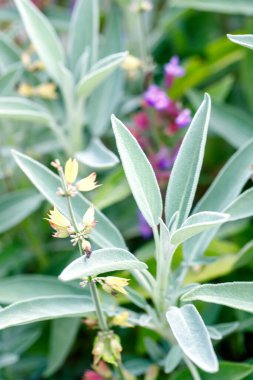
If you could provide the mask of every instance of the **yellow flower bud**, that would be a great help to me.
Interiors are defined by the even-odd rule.
[[[99,186],[96,182],[96,173],[94,172],[87,177],[77,182],[76,186],[79,191],[89,191],[93,190],[97,187]]]
[[[21,83],[18,88],[17,90],[20,95],[25,97],[29,97],[33,96],[34,93],[33,88],[32,86],[26,83]]]
[[[53,83],[45,83],[33,88],[34,89],[34,95],[38,96],[43,98],[52,100],[57,99],[56,85]]]
[[[67,183],[71,184],[75,181],[78,174],[78,161],[75,159],[71,160],[73,159],[69,158],[65,165],[65,176]]]
[[[83,217],[83,223],[86,229],[87,228],[91,228],[95,227],[94,213],[95,215],[94,207],[92,204],[85,213]]]
[[[83,241],[82,239],[82,248],[86,253],[87,254],[89,255],[91,252],[91,245],[89,241],[84,239]]]
[[[142,66],[142,64],[141,60],[136,57],[132,55],[128,55],[125,59],[122,65],[122,68],[127,71],[134,71],[138,69]]]

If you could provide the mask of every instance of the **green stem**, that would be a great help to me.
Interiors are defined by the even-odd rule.
[[[201,380],[201,378],[196,367],[195,366],[186,356],[184,356],[184,360],[191,374],[193,379],[196,380]]]
[[[66,153],[66,154],[71,155],[71,151],[69,142],[65,134],[62,130],[54,121],[55,120],[51,120],[49,126],[54,133],[55,135],[58,139],[60,143],[64,149]]]
[[[117,371],[118,369],[119,379],[121,380],[125,380],[125,377],[123,368],[122,364],[118,361],[117,365],[118,363]]]
[[[78,232],[78,226],[75,217],[74,212],[70,198],[70,196],[66,196],[67,200],[68,209],[71,221],[76,232]],[[62,186],[63,186],[65,192],[67,193],[67,185],[65,177],[63,171],[62,166],[59,170],[59,174],[62,182]],[[78,241],[78,244],[80,256],[83,256],[83,251],[81,243],[81,241]]]
[[[108,331],[108,325],[102,309],[101,305],[97,288],[95,283],[93,282],[91,277],[89,277],[90,285],[90,287],[92,298],[96,308],[96,312],[98,320],[100,330],[104,331]]]
[[[73,125],[70,126],[72,134],[72,148],[73,152],[80,151],[83,146],[83,138],[82,131],[84,115],[85,102],[86,101],[82,98],[76,100],[77,104],[76,105],[75,113],[73,117]]]

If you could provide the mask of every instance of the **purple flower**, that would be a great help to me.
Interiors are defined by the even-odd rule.
[[[152,234],[152,229],[148,224],[144,218],[141,212],[139,210],[138,213],[138,228],[140,233],[143,238],[147,240],[151,238],[153,233]]]
[[[155,156],[156,164],[157,168],[161,170],[166,170],[170,169],[173,163],[170,156],[168,149],[166,147],[162,147],[159,151]]]
[[[182,128],[188,126],[190,123],[192,119],[191,116],[191,111],[188,109],[183,109],[176,118],[175,121],[178,127]]]
[[[179,63],[179,57],[177,56],[173,56],[169,62],[164,66],[165,76],[165,80],[166,84],[168,87],[171,86],[172,82],[173,82],[174,78],[181,77],[185,75],[185,70]]]
[[[154,107],[156,110],[161,111],[166,110],[170,104],[170,100],[166,93],[160,89],[157,85],[150,85],[146,92],[144,94],[144,98],[147,104],[150,106]]]

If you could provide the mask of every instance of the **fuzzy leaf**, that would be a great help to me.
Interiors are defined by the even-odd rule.
[[[162,202],[160,190],[153,170],[147,158],[136,140],[128,129],[124,125],[124,124],[113,115],[112,118],[112,125],[116,140],[117,146],[125,173],[126,176],[136,202],[139,208],[149,225],[153,227],[157,225],[162,214]]]
[[[41,204],[43,199],[41,195],[35,191],[30,189],[28,190],[24,190],[8,193],[0,196],[0,233],[4,232],[11,228],[15,226],[35,211]]]
[[[242,46],[246,47],[250,49],[253,49],[253,35],[248,34],[242,35],[232,35],[228,34],[227,36],[229,39],[231,41]]]
[[[78,160],[89,167],[95,168],[104,169],[110,168],[116,165],[119,161],[117,156],[104,145],[100,139],[96,138],[93,138],[87,148],[83,151],[81,152],[77,152],[75,155]]]
[[[84,290],[79,287],[72,284],[67,284],[60,281],[55,277],[51,276],[43,275],[33,275],[19,275],[1,279],[0,282],[0,304],[9,304],[22,301],[30,298],[51,296],[58,295],[63,295],[67,296],[76,295],[82,295],[85,293]]]
[[[50,345],[50,349],[49,353],[47,366],[44,372],[44,376],[48,377],[54,374],[61,367],[70,351],[72,347],[79,329],[80,325],[80,318],[62,318],[58,320],[54,320],[51,322]]]
[[[69,57],[72,70],[75,68],[78,62],[84,51],[88,48],[90,52],[91,63],[94,63],[97,59],[98,42],[99,34],[99,9],[97,0],[76,0],[74,8],[72,15],[70,26],[70,40]]]
[[[124,52],[120,53],[113,54],[107,57],[102,59],[96,63],[88,74],[83,77],[77,85],[77,96],[86,98],[115,70],[123,62],[128,53]]]
[[[46,320],[59,318],[83,316],[92,312],[94,312],[95,308],[93,302],[89,297],[81,296],[58,296],[38,297],[15,303],[0,310],[0,330],[8,327],[26,324]]]
[[[216,226],[219,226],[229,220],[229,214],[220,213],[214,212],[199,212],[201,213],[194,214],[187,219],[186,220],[179,229],[174,232],[171,237],[171,242],[174,244],[180,244],[185,241],[194,236],[202,232],[210,229]]]
[[[180,226],[187,217],[191,209],[195,194],[202,165],[206,141],[209,121],[210,117],[211,103],[209,95],[206,93],[204,100],[197,111],[185,136],[175,162],[171,173],[166,195],[165,211],[167,224],[169,224],[171,219],[175,212],[179,211],[178,226]]]
[[[206,193],[197,204],[194,210],[194,213],[208,210],[222,212],[229,212],[228,206],[240,193],[243,187],[251,175],[251,165],[253,161],[253,140],[250,140],[247,144],[235,153],[226,164],[220,172]],[[187,241],[184,245],[184,253],[188,260],[192,260],[196,257],[200,257],[208,246],[213,238],[217,230],[213,230],[195,237]]]
[[[188,358],[200,368],[207,372],[213,373],[218,371],[218,361],[215,354],[208,331],[200,315],[195,307],[189,304],[179,308],[175,307],[171,307],[166,314],[167,319],[174,336],[182,350]]]
[[[15,0],[15,3],[20,14],[23,20],[24,25],[27,33],[35,48],[40,58],[44,63],[49,73],[56,82],[60,84],[61,82],[61,78],[59,74],[58,66],[59,62],[64,62],[64,53],[60,42],[57,36],[55,31],[52,26],[48,20],[44,15],[31,1],[25,0]]]
[[[121,270],[134,270],[132,269],[142,270],[147,268],[146,264],[140,261],[133,255],[129,252],[122,249],[117,249],[110,248],[106,249],[102,249],[93,251],[90,258],[81,257],[75,260],[66,267],[60,275],[59,278],[63,281],[70,281],[76,279],[81,279],[90,276],[95,276],[104,273],[112,271]]]
[[[173,6],[187,8],[211,12],[223,13],[232,14],[236,14],[236,15],[240,14],[248,16],[253,15],[253,5],[251,0],[241,0],[234,2],[232,7],[230,0],[173,0],[171,5]]]
[[[198,300],[206,302],[218,304],[253,313],[253,282],[230,282],[232,283],[215,284],[211,284],[201,285],[186,293],[181,297],[181,301],[193,301]]]

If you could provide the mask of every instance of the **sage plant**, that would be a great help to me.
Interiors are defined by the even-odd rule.
[[[195,380],[201,379],[203,371],[210,374],[233,369],[236,364],[219,362],[212,343],[237,330],[239,325],[235,323],[207,326],[193,301],[199,301],[226,306],[252,313],[253,309],[252,294],[253,282],[228,282],[220,284],[185,284],[184,280],[192,267],[202,264],[209,265],[211,260],[204,255],[207,247],[223,224],[253,216],[253,188],[240,193],[251,174],[251,167],[253,156],[253,140],[249,142],[232,157],[221,171],[205,195],[194,206],[194,199],[203,160],[211,109],[211,98],[206,94],[188,129],[174,164],[167,188],[165,203],[163,201],[153,169],[135,138],[122,122],[112,115],[112,124],[121,161],[134,198],[142,214],[153,231],[155,245],[156,275],[152,274],[145,263],[129,252],[122,236],[116,227],[83,196],[79,190],[91,190],[97,186],[94,174],[82,179],[77,179],[77,161],[68,159],[64,172],[58,160],[52,164],[58,169],[59,176],[29,157],[17,152],[13,152],[16,162],[37,188],[56,207],[49,215],[49,221],[56,232],[56,237],[69,237],[73,245],[78,244],[80,256],[65,267],[59,277],[62,283],[78,280],[84,293],[76,292],[70,296],[63,287],[61,295],[38,297],[17,302],[0,310],[0,328],[48,319],[79,316],[88,317],[96,313],[98,330],[92,351],[95,366],[99,366],[101,361],[112,364],[118,372],[112,372],[112,376],[123,378],[128,376],[124,361],[124,344],[114,332],[110,321],[124,321],[123,325],[140,326],[155,331],[163,344],[162,358],[157,359],[156,365],[166,373],[178,372],[178,368],[186,366]],[[135,277],[145,296],[133,289],[127,279],[105,274],[121,270],[128,271]],[[122,292],[140,311],[134,311],[116,304],[114,297],[115,292]],[[182,247],[184,256],[176,269],[172,264],[173,258]],[[103,295],[104,291],[112,294],[108,298]],[[98,295],[98,288],[102,284],[102,292]],[[123,364],[120,357],[123,347]],[[248,255],[247,247],[242,255]]]

